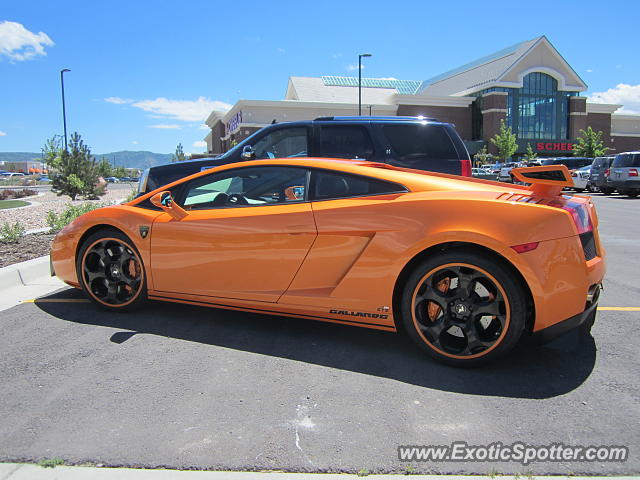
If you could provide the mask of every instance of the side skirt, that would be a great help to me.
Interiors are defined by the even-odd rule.
[[[326,322],[335,323],[368,328],[392,332],[397,332],[396,327],[363,322],[342,320],[333,318],[311,315],[299,314],[274,310],[234,306],[225,304],[195,300],[189,300],[166,296],[148,292],[148,298],[151,300],[165,301],[200,306],[218,308],[262,314],[279,315],[290,317],[308,319]]]

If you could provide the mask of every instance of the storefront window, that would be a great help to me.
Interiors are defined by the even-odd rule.
[[[523,87],[519,89],[514,89],[510,92],[508,105],[507,122],[519,138],[526,139],[565,139],[567,135],[567,114],[569,93],[557,91],[557,80],[546,74],[539,72],[534,72],[525,76],[523,80]]]

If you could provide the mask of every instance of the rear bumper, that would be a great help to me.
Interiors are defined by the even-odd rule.
[[[593,292],[593,297],[591,301],[587,301],[587,305],[584,311],[578,314],[561,321],[541,330],[532,333],[528,340],[532,343],[539,344],[548,342],[570,331],[583,325],[588,326],[594,322],[597,311],[599,296],[602,288],[600,284],[592,286]]]
[[[611,180],[609,183],[612,187],[621,190],[640,190],[640,180],[627,180],[621,181]]]

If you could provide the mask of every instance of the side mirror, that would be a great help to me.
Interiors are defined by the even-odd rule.
[[[162,191],[152,196],[150,200],[153,205],[160,208],[167,213],[176,220],[180,220],[188,215],[187,211],[174,202],[172,195],[170,191]]]
[[[247,145],[243,147],[243,148],[241,156],[242,159],[247,161],[249,160],[253,160],[255,157],[255,153],[251,145]]]

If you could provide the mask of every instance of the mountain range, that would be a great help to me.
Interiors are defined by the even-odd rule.
[[[98,154],[94,154],[95,158],[99,160],[105,157],[111,162],[113,166],[122,166],[129,168],[145,169],[160,164],[169,162],[171,158],[171,154],[156,153],[148,151],[119,151],[110,153]],[[41,160],[41,154],[32,152],[0,152],[0,163],[4,161],[14,162],[15,161]]]

